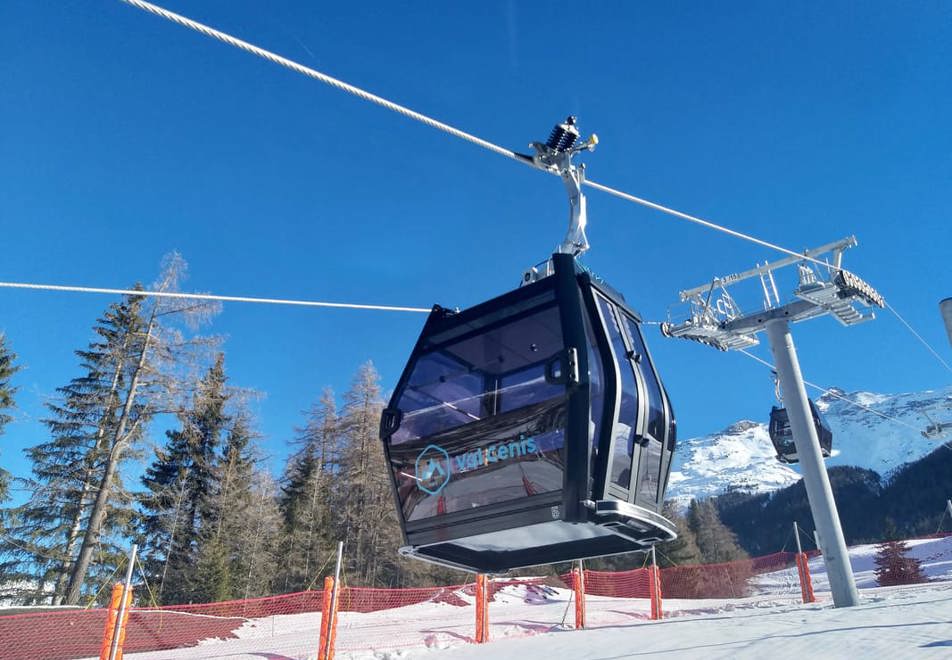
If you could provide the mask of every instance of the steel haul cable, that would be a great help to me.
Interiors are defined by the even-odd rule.
[[[838,394],[834,391],[804,380],[804,384],[832,397],[839,399],[849,404],[913,430],[918,434],[922,430],[897,418],[890,416]],[[769,368],[775,371],[775,367],[769,362],[743,349],[738,349],[739,352]]]
[[[928,342],[886,301],[885,306],[909,331],[940,363],[948,371],[952,374],[952,368]]]
[[[515,152],[399,104],[265,49],[196,21],[143,0],[120,0],[127,4],[277,64],[436,129],[523,164],[532,165]],[[584,185],[622,199],[756,244],[773,250],[827,267],[831,267],[829,263],[718,224],[586,179]],[[545,170],[552,175],[558,173]]]
[[[11,282],[0,282],[0,288],[39,290],[120,295],[151,297],[173,299],[210,300],[224,302],[239,302],[296,306],[406,312],[427,313],[432,311],[428,308],[399,306],[331,302],[237,296],[153,291],[145,290],[73,286]]]

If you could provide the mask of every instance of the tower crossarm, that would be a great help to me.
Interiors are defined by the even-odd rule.
[[[720,277],[716,277],[711,283],[702,285],[680,292],[681,301],[685,302],[698,295],[705,293],[714,286],[727,286],[750,278],[759,276],[802,261],[802,258],[790,256],[758,266],[752,269]],[[851,235],[843,239],[822,245],[816,248],[805,250],[802,256],[816,258],[831,253],[833,258],[830,263],[830,271],[840,271],[842,252],[846,249],[856,246],[857,242],[856,237]]]
[[[884,307],[885,300],[873,287],[858,276],[842,268],[842,252],[857,244],[855,237],[849,237],[803,252],[804,256],[816,257],[827,254],[832,255],[827,267],[817,267],[801,258],[789,257],[745,271],[714,279],[708,284],[680,292],[681,301],[690,303],[691,313],[689,318],[681,322],[668,322],[661,325],[662,334],[692,340],[724,351],[746,348],[758,344],[757,334],[773,321],[798,322],[830,314],[846,327],[876,318],[870,307]],[[764,296],[763,309],[753,312],[744,312],[728,292],[728,286],[759,276]],[[798,285],[792,292],[792,299],[782,303],[773,274],[776,269],[797,264]]]

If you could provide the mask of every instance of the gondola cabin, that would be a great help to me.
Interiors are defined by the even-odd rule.
[[[777,460],[786,463],[797,463],[799,459],[786,408],[772,407],[769,424],[769,436],[777,454]],[[833,437],[831,429],[813,401],[809,400],[810,409],[818,437],[823,458],[831,457]]]
[[[434,307],[381,420],[381,432],[405,543],[402,554],[470,571],[498,573],[514,568],[633,551],[676,536],[672,523],[660,515],[675,445],[675,423],[671,406],[641,334],[639,317],[619,294],[578,267],[572,255],[553,255],[554,274],[460,313]]]

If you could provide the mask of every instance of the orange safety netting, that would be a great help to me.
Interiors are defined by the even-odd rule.
[[[433,587],[397,589],[344,587],[339,593],[336,645],[338,658],[350,653],[425,647],[442,647],[484,639],[496,639],[574,627],[577,571],[558,576],[486,580],[487,616],[481,619],[482,629],[477,631],[477,585],[473,583]],[[215,603],[132,608],[123,638],[124,658],[184,659],[219,658],[226,649],[228,654],[282,658],[316,658],[320,640],[324,590],[315,590],[277,596]],[[662,607],[686,610],[676,599],[763,597],[789,599],[791,603],[801,601],[801,588],[795,552],[782,552],[746,560],[722,564],[669,567],[659,570],[660,592],[665,600]],[[0,616],[0,657],[7,659],[73,660],[99,657],[109,614],[107,609],[46,609],[32,613]],[[590,628],[633,621],[646,621],[662,612],[650,604],[651,580],[649,568],[617,572],[583,571],[585,626]]]

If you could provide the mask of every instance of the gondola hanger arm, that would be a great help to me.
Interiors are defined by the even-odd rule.
[[[584,151],[593,151],[598,142],[597,135],[593,134],[585,141],[581,141],[576,116],[569,115],[564,122],[556,125],[545,143],[533,142],[528,145],[534,149],[535,155],[515,154],[521,159],[544,171],[559,175],[562,180],[569,198],[569,223],[566,235],[556,252],[578,256],[589,250],[589,244],[585,232],[587,221],[586,198],[583,191],[585,183],[584,164],[575,165],[572,161],[574,156]]]

